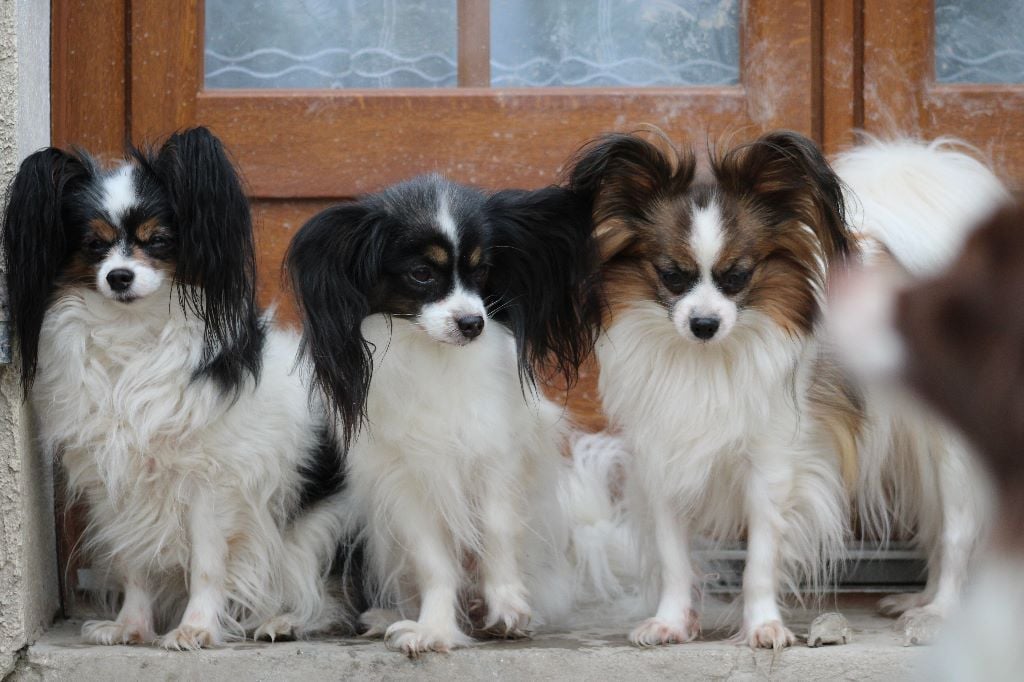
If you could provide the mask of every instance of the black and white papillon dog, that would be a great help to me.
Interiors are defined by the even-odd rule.
[[[202,127],[172,135],[157,152],[135,150],[113,170],[103,170],[86,153],[47,148],[27,157],[10,187],[2,234],[14,331],[21,352],[23,385],[35,408],[45,451],[60,457],[71,498],[88,504],[86,544],[97,567],[110,572],[125,592],[116,620],[86,622],[81,633],[86,641],[103,644],[156,642],[171,649],[196,649],[251,631],[271,638],[314,631],[342,617],[341,603],[330,594],[326,577],[344,525],[336,499],[344,485],[340,454],[322,406],[308,400],[308,373],[296,368],[298,336],[276,329],[259,313],[255,298],[255,261],[250,209],[238,177],[218,139]],[[158,628],[175,626],[160,638]]]
[[[565,531],[555,494],[566,428],[560,409],[535,389],[535,367],[553,368],[571,381],[591,345],[599,308],[591,282],[595,261],[588,200],[567,190],[553,187],[536,191],[505,191],[489,195],[431,174],[319,213],[295,235],[286,263],[304,316],[304,343],[315,367],[315,384],[335,408],[347,449],[346,472],[356,534],[365,548],[365,576],[375,608],[363,615],[370,634],[384,634],[387,645],[410,656],[462,646],[471,641],[462,625],[502,637],[521,636],[532,621],[551,620],[567,608],[571,593],[566,584]]]

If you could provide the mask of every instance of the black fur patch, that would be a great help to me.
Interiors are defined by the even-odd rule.
[[[303,481],[300,493],[299,504],[295,516],[300,516],[309,511],[319,503],[332,497],[344,489],[346,481],[343,453],[331,429],[325,425],[318,429],[316,446],[300,469]]]

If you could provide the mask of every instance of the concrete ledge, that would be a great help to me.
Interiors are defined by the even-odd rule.
[[[468,649],[432,655],[413,661],[385,649],[380,641],[329,639],[271,644],[243,642],[217,649],[190,653],[165,652],[152,647],[100,647],[81,644],[78,638],[79,622],[62,622],[28,650],[11,678],[15,680],[128,680],[199,679],[213,681],[350,679],[354,680],[471,679],[494,678],[517,680],[663,679],[670,676],[691,679],[837,679],[882,680],[904,679],[911,675],[926,648],[902,646],[902,636],[893,630],[893,621],[876,616],[868,606],[842,607],[852,626],[855,639],[848,645],[811,648],[802,643],[784,652],[756,651],[727,641],[721,632],[706,633],[700,642],[639,651],[625,642],[625,627],[584,628],[571,633],[544,633],[526,641],[483,642]],[[795,611],[790,617],[790,626],[799,637],[817,612]]]

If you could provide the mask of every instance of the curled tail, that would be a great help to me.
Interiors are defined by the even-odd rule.
[[[876,140],[842,153],[834,161],[834,168],[850,191],[847,195],[847,216],[852,228],[861,235],[879,241],[909,273],[915,276],[924,276],[935,273],[951,263],[970,231],[999,206],[1010,199],[1007,189],[988,166],[977,158],[976,151],[967,144],[951,138],[940,138],[927,143],[905,139],[885,142]]]

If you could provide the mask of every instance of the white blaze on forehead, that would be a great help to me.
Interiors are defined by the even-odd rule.
[[[449,205],[449,200],[447,192],[441,192],[439,199],[439,206],[437,216],[437,222],[441,230],[449,239],[454,249],[458,243],[458,231],[454,220],[451,215]]]
[[[103,208],[114,221],[119,223],[124,214],[131,208],[137,204],[138,200],[132,180],[133,166],[128,163],[106,179],[103,184]]]
[[[692,205],[692,216],[690,244],[694,256],[703,272],[708,272],[716,261],[723,245],[723,237],[721,212],[717,204],[713,201],[704,207],[699,207],[695,204]]]

